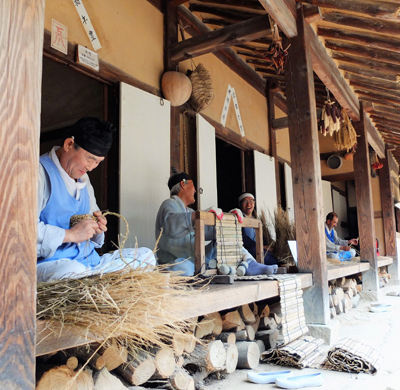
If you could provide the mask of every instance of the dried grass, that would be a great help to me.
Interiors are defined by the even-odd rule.
[[[211,103],[214,97],[213,85],[212,80],[210,74],[203,64],[199,63],[193,71],[188,71],[187,75],[191,81],[192,85],[192,93],[188,101],[190,108],[197,113],[198,113],[208,107]]]
[[[295,240],[296,238],[294,221],[290,221],[289,218],[288,213],[280,207],[277,207],[273,214],[264,212],[266,211],[261,209],[260,218],[263,228],[264,243],[269,246],[270,250],[277,257],[279,264],[286,264],[295,265],[288,243],[288,240]],[[275,233],[275,239],[271,233],[274,231]]]
[[[180,310],[184,300],[201,292],[193,288],[189,278],[163,272],[164,267],[160,266],[153,269],[131,269],[127,267],[121,271],[78,279],[68,279],[47,283],[39,283],[37,289],[37,320],[47,320],[49,329],[57,329],[61,326],[81,335],[91,334],[100,339],[104,339],[112,336],[120,344],[128,348],[134,355],[137,350],[149,348],[155,346],[164,347],[169,345],[169,340],[177,334],[183,335],[190,323],[179,319],[174,314]]]

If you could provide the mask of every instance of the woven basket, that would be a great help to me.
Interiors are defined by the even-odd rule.
[[[207,70],[202,64],[198,64],[194,71],[188,70],[187,75],[191,81],[192,85],[192,93],[188,101],[190,108],[197,113],[203,110],[209,106],[213,100],[214,94],[213,90],[212,81],[210,74]]]

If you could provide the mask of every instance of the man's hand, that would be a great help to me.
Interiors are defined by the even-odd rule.
[[[358,239],[352,239],[348,241],[348,244],[353,245],[358,245]]]
[[[222,220],[223,216],[223,212],[222,209],[221,209],[213,206],[205,210],[206,211],[214,213],[219,220]]]
[[[68,230],[65,230],[65,235],[63,243],[67,243],[71,242],[76,243],[80,243],[88,240],[94,236],[99,229],[98,221],[97,223],[94,219],[86,219],[81,221]]]
[[[97,225],[98,223],[98,227],[96,230],[96,234],[99,234],[107,231],[107,220],[104,216],[103,218],[101,211],[97,211],[92,214],[98,219]]]
[[[237,216],[239,223],[242,223],[243,221],[243,214],[241,210],[237,208],[230,210],[229,213],[234,214]]]
[[[348,246],[340,246],[340,250],[349,251],[351,248]]]

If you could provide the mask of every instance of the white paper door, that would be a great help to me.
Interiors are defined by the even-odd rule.
[[[160,205],[165,199],[169,198],[169,192],[167,184],[170,173],[170,103],[164,99],[161,105],[161,98],[121,82],[120,96],[120,213],[128,220],[130,232],[125,248],[134,246],[136,236],[139,245],[153,249],[155,244],[155,218]],[[120,232],[125,233],[125,224],[120,222]]]
[[[254,150],[255,188],[255,195],[258,215],[264,210],[268,219],[270,213],[272,216],[277,206],[276,187],[275,168],[274,158]],[[275,232],[271,228],[270,232],[273,238],[275,236]]]
[[[204,210],[212,206],[217,206],[217,187],[216,164],[215,128],[199,115],[196,115],[197,139],[197,193],[198,207],[200,210]]]
[[[287,211],[289,218],[290,221],[293,221],[295,219],[294,212],[294,204],[293,191],[292,172],[291,167],[286,163],[284,163],[285,186],[286,200]]]
[[[324,222],[326,217],[326,216],[329,212],[333,211],[332,201],[331,182],[322,180],[322,184],[323,208],[323,212]]]
[[[333,197],[333,211],[338,215],[338,219],[339,221],[337,226],[335,229],[339,237],[345,239],[343,238],[348,237],[348,229],[346,228],[341,227],[341,222],[347,222],[347,205],[345,196],[341,195],[338,191],[334,190],[332,191]]]

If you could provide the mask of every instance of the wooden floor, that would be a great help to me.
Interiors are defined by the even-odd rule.
[[[211,285],[201,294],[197,297],[192,297],[184,304],[180,308],[175,314],[178,319],[187,319],[210,313],[216,312],[249,303],[256,302],[261,300],[278,296],[278,282],[267,280],[261,281],[237,281],[233,284],[219,284]],[[38,356],[85,344],[99,340],[88,334],[84,336],[77,336],[76,332],[72,333],[64,329],[60,329],[57,335],[46,329],[46,321],[38,321],[37,328],[36,356]],[[312,274],[294,274],[300,277],[303,289],[312,286]],[[83,329],[81,334],[85,334]]]
[[[367,271],[369,268],[369,262],[356,262],[350,261],[352,262],[342,262],[337,265],[333,265],[328,263],[328,280],[332,280],[343,277]],[[390,257],[381,256],[377,258],[378,268],[388,265],[393,263],[393,259],[394,258]]]

